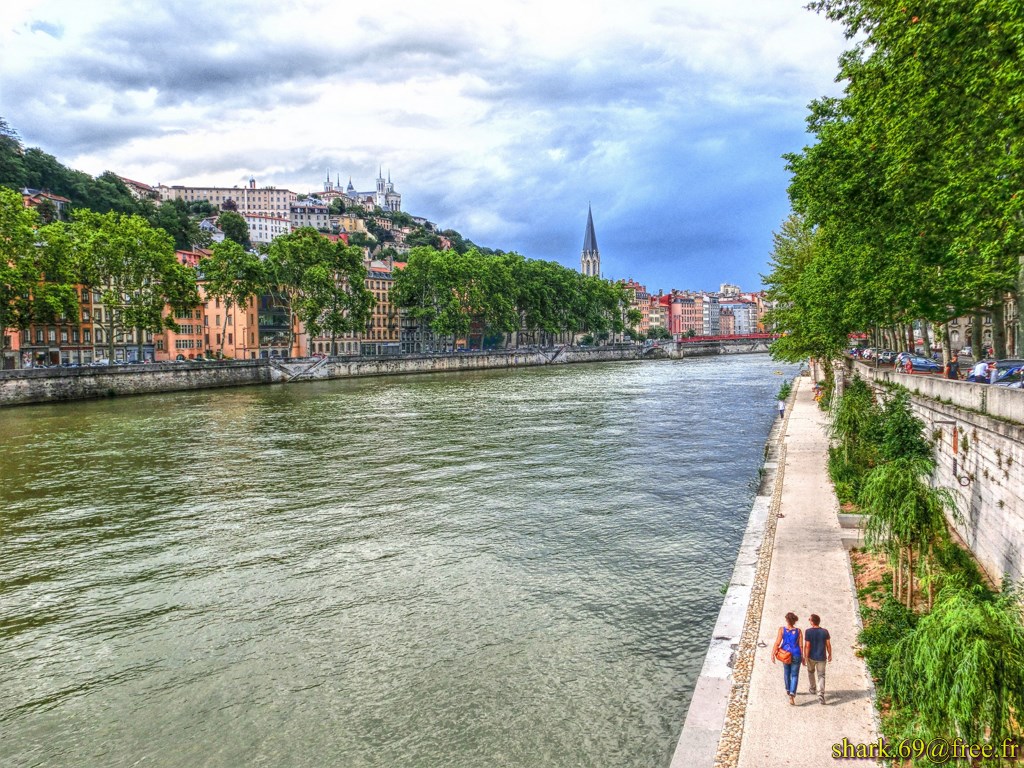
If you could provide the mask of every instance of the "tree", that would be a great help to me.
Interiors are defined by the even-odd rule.
[[[345,333],[363,330],[370,321],[376,300],[373,294],[366,286],[367,273],[361,250],[338,241],[324,252],[324,259],[307,270],[303,277],[306,291],[300,310],[310,336],[330,336],[330,354],[337,354],[337,337]]]
[[[335,338],[338,334],[364,327],[370,316],[375,299],[365,286],[366,273],[360,249],[347,246],[342,242],[333,243],[312,228],[306,227],[277,238],[270,244],[268,260],[268,281],[277,287],[289,313],[289,327],[294,328],[296,318],[303,324],[309,337],[316,336],[326,331],[331,335],[332,353],[335,348]]]
[[[180,199],[163,201],[159,206],[155,207],[147,218],[151,225],[161,229],[171,237],[175,248],[179,250],[192,250],[196,248],[206,248],[210,243],[210,235],[199,228],[198,223],[190,214],[188,202]]]
[[[788,158],[793,177],[789,192],[793,207],[819,235],[821,249],[844,280],[843,310],[847,323],[862,331],[877,326],[894,341],[920,318],[941,327],[947,320],[981,308],[1001,313],[1005,297],[1024,292],[1024,249],[1020,247],[1024,214],[1024,166],[1021,153],[1022,118],[1018,107],[1020,87],[1024,80],[1024,22],[1017,3],[1006,0],[953,0],[920,8],[879,0],[815,0],[810,7],[843,24],[848,37],[858,41],[840,60],[839,79],[847,83],[843,98],[813,101],[808,125],[817,142]],[[825,293],[819,301],[828,304],[836,298]]]
[[[173,241],[167,233],[151,226],[146,220],[138,216],[113,213],[101,214],[79,209],[67,229],[67,241],[82,283],[100,293],[109,359],[114,359],[115,342],[132,330],[136,330],[140,359],[145,332],[158,332],[165,328],[178,329],[173,316],[200,305],[194,270],[177,262]],[[165,316],[167,306],[172,310]]]
[[[1005,589],[999,594],[993,594],[981,586],[969,588],[952,582],[941,590],[933,610],[918,621],[916,627],[895,646],[883,690],[911,713],[914,730],[925,738],[961,738],[967,743],[1000,745],[1005,739],[1019,736],[1019,718],[1024,709],[1024,632],[1019,591]]]
[[[779,232],[774,234],[774,246],[771,263],[772,271],[763,279],[768,287],[767,297],[777,305],[765,315],[765,324],[781,335],[770,347],[773,358],[795,363],[808,357],[829,361],[839,356],[845,347],[852,324],[844,315],[845,300],[851,288],[841,265],[837,265],[823,250],[819,233],[800,216],[794,214],[784,222]],[[832,367],[826,364],[827,387],[831,389]]]
[[[914,564],[927,568],[934,546],[941,536],[946,535],[945,508],[957,515],[955,503],[948,490],[932,488],[926,481],[935,467],[930,460],[918,457],[901,457],[877,466],[867,475],[860,497],[863,509],[870,514],[864,534],[869,544],[884,549],[895,566],[896,576],[893,582],[894,593],[912,611],[914,606]],[[905,598],[901,594],[905,575]]]
[[[217,221],[217,225],[224,233],[225,238],[231,240],[241,246],[243,249],[248,250],[252,247],[250,236],[249,227],[242,215],[234,211],[224,211],[219,217]]]
[[[0,188],[0,265],[0,337],[7,328],[23,330],[33,323],[53,322],[62,316],[75,317],[78,311],[78,299],[65,251],[50,246],[37,231],[39,220],[35,211],[24,206],[21,195],[11,190]]]
[[[220,299],[224,304],[225,310],[223,324],[220,335],[220,351],[222,356],[226,338],[228,320],[232,307],[245,308],[250,300],[261,294],[267,287],[264,263],[259,256],[245,250],[238,242],[228,239],[213,245],[211,255],[200,262],[200,268],[204,281],[207,296]]]

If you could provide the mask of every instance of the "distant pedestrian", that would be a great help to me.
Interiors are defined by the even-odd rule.
[[[981,383],[988,383],[989,379],[988,363],[984,360],[980,360],[970,371],[967,377],[967,381]]]
[[[785,404],[785,400],[779,398],[778,403],[778,414],[780,419],[784,419]]]
[[[795,705],[795,698],[801,662],[802,632],[796,625],[798,618],[792,611],[785,615],[786,627],[779,626],[776,640],[772,649],[772,663],[779,662],[783,664],[785,690],[790,700],[791,705]]]
[[[905,360],[904,366],[906,374],[913,374],[913,359],[908,355]]]
[[[832,647],[828,630],[820,627],[820,617],[816,614],[811,614],[809,618],[811,626],[805,634],[803,662],[807,669],[810,694],[817,694],[820,703],[825,705],[825,677],[826,663],[832,663]]]
[[[959,363],[957,354],[953,354],[947,365],[945,374],[947,379],[956,380],[960,379],[959,372]]]

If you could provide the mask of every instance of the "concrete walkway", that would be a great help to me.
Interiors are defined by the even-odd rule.
[[[872,685],[863,661],[854,655],[859,619],[847,552],[842,543],[837,515],[838,505],[827,474],[826,416],[813,401],[811,388],[804,379],[793,398],[785,438],[786,447],[781,502],[746,707],[738,764],[739,768],[769,768],[788,766],[811,768],[854,762],[859,766],[877,765],[867,760],[846,761],[833,759],[831,747],[845,737],[854,743],[869,743],[878,739]],[[781,664],[773,664],[769,655],[779,627],[790,610],[799,616],[798,626],[807,630],[809,613],[818,613],[832,637],[833,663],[827,667],[825,706],[808,692],[806,668],[801,669],[795,708],[784,693]]]

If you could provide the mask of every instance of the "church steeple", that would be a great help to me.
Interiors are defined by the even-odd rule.
[[[592,210],[590,205],[588,205],[588,215],[581,257],[581,271],[583,275],[600,277],[601,272],[600,265],[600,255],[593,223]]]

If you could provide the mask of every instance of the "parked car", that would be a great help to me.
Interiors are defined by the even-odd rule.
[[[877,353],[877,358],[880,363],[893,363],[896,358],[896,352],[889,350],[882,350]]]
[[[942,366],[938,363],[930,359],[920,356],[910,355],[904,360],[908,360],[911,367],[910,373],[942,373]],[[904,365],[908,364],[904,361]]]
[[[1014,388],[1024,388],[1024,365],[1018,365],[1017,367],[1013,367],[1000,372],[994,386],[1000,386]]]
[[[1019,381],[1021,377],[1021,371],[1024,371],[1024,360],[1018,359],[1004,359],[989,364],[995,366],[997,370],[996,378],[994,383],[998,385],[1016,387],[1020,387]]]
[[[99,358],[90,363],[91,366],[106,366],[111,364],[109,358]]]

